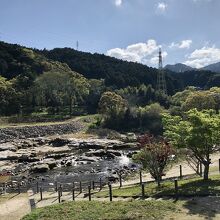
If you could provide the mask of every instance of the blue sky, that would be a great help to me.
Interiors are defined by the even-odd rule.
[[[76,48],[76,41],[79,40],[79,50],[85,51],[102,53],[122,59],[146,64],[150,66],[156,66],[158,49],[162,47],[165,64],[169,63],[172,64],[180,62],[196,67],[200,67],[220,61],[220,0],[0,0],[0,40],[12,43],[17,43],[30,47],[51,49],[55,47],[69,47]]]

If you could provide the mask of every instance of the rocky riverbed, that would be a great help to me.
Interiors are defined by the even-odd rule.
[[[83,129],[84,128],[84,124],[79,121],[74,121],[74,122],[55,124],[51,125],[31,126],[14,127],[4,128],[0,128],[0,143],[8,141],[12,141],[16,139],[24,139],[34,137],[39,137],[53,135],[59,135],[64,134],[75,133]]]
[[[57,135],[52,137],[32,137],[36,135],[33,133],[31,138],[15,139],[10,141],[6,138],[3,143],[0,144],[0,171],[5,172],[12,172],[13,176],[18,176],[24,180],[35,180],[36,178],[45,179],[63,182],[96,180],[101,177],[111,179],[112,181],[116,181],[120,172],[124,177],[138,168],[130,159],[139,149],[134,136],[131,143],[123,140],[132,140],[123,135],[121,140],[116,140],[93,138],[84,139],[68,138]],[[28,130],[30,136],[32,131]]]

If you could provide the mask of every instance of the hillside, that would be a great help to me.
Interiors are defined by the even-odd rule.
[[[57,48],[49,51],[45,50],[37,52],[43,53],[47,58],[57,61],[67,63],[71,69],[78,72],[84,76],[89,79],[95,78],[96,79],[105,79],[105,85],[110,86],[114,88],[123,88],[129,86],[139,86],[142,84],[151,84],[154,88],[156,85],[157,69],[153,68],[137,63],[124,61],[101,54],[94,54],[83,52],[77,51],[73,49],[69,48]],[[182,84],[178,84],[172,76],[168,74],[167,76],[168,92],[172,94],[179,90]]]
[[[211,64],[201,69],[210,71],[220,73],[220,62],[212,64]]]
[[[129,62],[106,56],[102,54],[93,54],[79,51],[69,48],[56,48],[52,50],[40,50],[28,48],[19,45],[0,42],[0,75],[8,79],[11,79],[18,76],[23,79],[27,77],[29,81],[33,81],[36,77],[46,71],[49,71],[52,67],[64,69],[68,70],[69,68],[81,74],[88,79],[105,79],[105,85],[113,88],[124,88],[128,86],[139,86],[143,84],[147,85],[151,84],[155,88],[156,85],[157,69],[153,68],[137,63]],[[166,70],[167,85],[169,94],[173,94],[177,91],[184,89],[185,86],[191,85],[201,87],[208,87],[215,83],[215,82],[219,77],[215,74],[205,70],[201,71],[193,70],[186,72],[181,72],[181,74],[177,74],[169,70]]]
[[[166,65],[164,68],[173,72],[181,73],[184,72],[193,70],[193,68],[184,64],[178,63],[174,65]]]

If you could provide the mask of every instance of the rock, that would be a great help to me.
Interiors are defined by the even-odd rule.
[[[137,151],[132,151],[134,152],[129,152],[127,155],[127,157],[132,158],[133,156],[134,155],[138,153]]]
[[[114,182],[118,181],[119,177],[117,175],[113,175],[108,177],[108,181],[113,182]]]
[[[3,143],[1,144],[0,145],[0,151],[6,151],[7,150],[15,152],[17,149],[17,147],[11,143]]]
[[[78,162],[77,161],[83,162],[81,161],[92,162],[97,162],[98,160],[98,159],[93,157],[93,158],[85,156],[81,156],[74,161]]]
[[[118,151],[112,150],[108,150],[107,152],[112,154],[116,156],[122,156],[122,153]]]
[[[54,135],[59,134],[63,134],[74,133],[84,128],[84,125],[79,121],[73,121],[75,122],[56,124],[51,125],[35,126],[27,126],[8,128],[0,128],[0,139],[2,142],[6,142],[22,138],[27,140],[27,138],[38,138],[38,137]]]
[[[38,165],[33,165],[35,166],[31,167],[31,171],[35,173],[43,173],[48,171],[49,169],[49,165],[47,164],[40,164]]]
[[[111,158],[115,158],[115,156],[121,156],[122,154],[120,152],[111,150],[95,150],[97,151],[93,151],[85,153],[86,156],[91,157],[95,156],[96,157],[102,157]]]
[[[46,160],[42,161],[48,165],[50,170],[54,169],[57,165],[56,160],[52,159],[44,159]]]
[[[69,160],[64,164],[67,166],[72,166],[72,162],[73,161]]]
[[[7,160],[16,160],[20,157],[19,156],[16,152],[13,152],[8,150],[6,151],[2,151],[0,154],[0,161]]]
[[[139,147],[137,143],[122,143],[120,144],[114,144],[112,147],[112,149],[116,150],[131,149],[138,149]]]
[[[68,156],[70,154],[64,153],[59,153],[55,154],[56,153],[52,154],[46,155],[46,158],[49,158],[60,159]]]
[[[35,162],[40,161],[40,159],[35,157],[31,157],[28,153],[27,155],[22,155],[18,158],[18,162]]]
[[[70,143],[71,142],[67,139],[59,138],[60,137],[56,138],[50,141],[49,144],[55,147],[61,147],[66,145]]]

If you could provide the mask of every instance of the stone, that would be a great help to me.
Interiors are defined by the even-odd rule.
[[[17,148],[14,144],[10,143],[4,143],[0,144],[0,151],[6,151],[7,150],[15,152],[17,149]]]
[[[47,164],[40,164],[38,165],[33,165],[35,166],[31,167],[31,171],[35,173],[44,173],[48,171],[49,169],[49,165]]]

